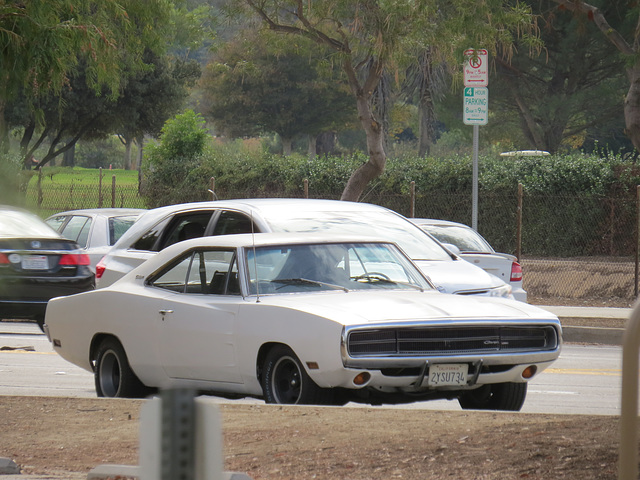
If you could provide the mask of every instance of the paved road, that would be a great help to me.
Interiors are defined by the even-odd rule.
[[[607,415],[619,415],[621,368],[621,349],[617,346],[600,346],[565,344],[560,359],[549,369],[530,382],[528,397],[522,412],[527,413],[545,413]],[[92,374],[65,361],[55,353],[46,338],[35,326],[27,324],[11,327],[16,333],[7,334],[4,326],[0,331],[0,351],[0,395],[95,397]],[[460,409],[456,401],[434,401],[408,405],[400,408],[418,408],[456,410]],[[258,402],[258,400],[242,400],[242,402]]]

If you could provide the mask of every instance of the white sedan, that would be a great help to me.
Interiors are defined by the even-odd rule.
[[[146,209],[120,208],[97,208],[95,209],[84,209],[64,211],[48,217],[45,222],[55,230],[62,234],[66,238],[76,241],[89,257],[91,262],[91,267],[94,272],[97,264],[109,250],[132,225]]]
[[[132,397],[145,395],[155,388],[183,387],[230,396],[262,397],[269,403],[296,404],[343,404],[349,401],[372,403],[399,403],[442,398],[458,398],[463,408],[519,410],[525,399],[527,382],[559,357],[562,342],[560,324],[556,316],[536,307],[503,298],[456,296],[437,292],[423,274],[395,244],[358,237],[270,233],[257,235],[247,234],[197,238],[169,246],[107,288],[49,301],[44,328],[56,352],[67,360],[94,373],[97,396]]]
[[[506,253],[498,253],[493,248],[480,234],[465,224],[445,220],[418,218],[410,218],[409,220],[437,239],[448,249],[465,260],[480,267],[489,273],[501,279],[512,286],[512,293],[515,299],[523,302],[527,302],[527,293],[523,288],[523,270],[516,257]]]
[[[449,252],[431,236],[399,214],[383,207],[366,203],[313,199],[262,198],[228,200],[171,205],[150,210],[142,215],[133,227],[122,237],[99,263],[96,269],[96,282],[98,289],[107,286],[138,265],[173,243],[190,238],[231,234],[267,232],[329,233],[337,235],[364,235],[394,242],[406,253],[431,280],[441,292],[465,295],[498,296],[512,299],[511,287],[499,278]]]

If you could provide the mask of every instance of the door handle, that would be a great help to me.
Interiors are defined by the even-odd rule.
[[[166,310],[162,309],[164,310],[159,310],[159,313],[162,315],[170,314],[173,313],[173,310]]]

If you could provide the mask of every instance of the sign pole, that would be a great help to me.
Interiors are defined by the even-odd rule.
[[[476,232],[478,229],[478,162],[479,140],[479,125],[473,125],[473,174],[472,185],[473,183],[472,192],[472,227]]]
[[[464,77],[463,110],[463,120],[464,124],[473,126],[473,167],[472,190],[472,229],[478,231],[478,173],[479,139],[479,125],[486,125],[488,120],[488,52],[484,49],[469,49],[464,52],[465,60],[463,69]]]

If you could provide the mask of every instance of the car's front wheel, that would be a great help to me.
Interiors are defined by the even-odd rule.
[[[306,372],[299,359],[291,349],[280,344],[270,350],[264,361],[261,381],[265,402],[275,404],[331,404],[334,393],[330,390],[321,388],[316,385]]]
[[[477,389],[467,392],[460,396],[458,400],[460,405],[464,409],[493,410],[518,411],[522,408],[526,397],[527,389],[527,383],[510,383],[484,385]]]
[[[108,338],[101,342],[96,352],[96,358],[94,375],[96,392],[98,397],[112,397],[139,398],[145,396],[146,388],[134,373],[130,366],[124,349],[120,343],[114,338]]]

